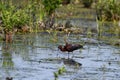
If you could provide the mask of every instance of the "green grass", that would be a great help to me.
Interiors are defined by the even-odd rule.
[[[95,12],[95,9],[89,8],[83,8],[83,6],[79,4],[73,5],[75,4],[70,4],[68,5],[59,7],[61,8],[56,9],[57,18],[86,18],[91,19],[95,18],[95,14],[94,16]]]

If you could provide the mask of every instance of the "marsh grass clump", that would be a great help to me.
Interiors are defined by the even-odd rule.
[[[82,2],[85,8],[90,8],[93,2],[93,0],[82,0]]]
[[[7,0],[3,1],[4,0],[0,1],[0,19],[2,22],[2,23],[1,27],[6,28],[11,31],[12,31],[13,27],[14,28],[22,29],[23,26],[27,25],[31,28],[29,29],[39,30],[39,25],[36,24],[40,21],[43,21],[44,23],[45,18],[50,18],[54,12],[57,7],[59,7],[60,3],[61,5],[61,0],[36,0],[22,1],[19,3],[14,3],[16,2],[12,0],[6,1]],[[37,30],[36,32],[38,32]]]
[[[55,80],[56,80],[57,77],[58,79],[58,74],[59,73],[55,72],[54,73]]]
[[[2,22],[1,26],[4,28],[10,30],[8,31],[12,31],[13,28],[17,27],[17,28],[26,24],[28,24],[28,22],[29,18],[27,13],[23,10],[22,9],[18,9],[17,7],[12,4],[11,0],[10,0],[8,4],[3,4],[5,3],[0,2],[1,5],[0,10],[1,10],[0,14]]]
[[[96,2],[96,8],[97,16],[99,20],[111,21],[116,20],[118,21],[120,18],[120,2],[117,0],[103,0],[105,1],[101,0],[98,0],[97,4]]]
[[[53,0],[55,1],[51,0],[43,0],[42,3],[44,5],[44,9],[47,15],[50,16],[55,10],[62,2],[62,0]]]
[[[65,67],[61,67],[60,69],[59,67],[58,73],[59,75],[63,74],[66,70]]]
[[[96,7],[97,17],[98,21],[97,21],[99,26],[98,27],[98,38],[100,39],[105,38],[104,34],[105,35],[108,35],[106,37],[110,37],[110,36],[114,38],[115,39],[120,39],[120,28],[119,24],[120,18],[120,2],[117,0],[103,0],[105,1],[101,0],[98,0],[97,4],[96,2]],[[107,25],[104,24],[108,23],[107,24]]]
[[[105,1],[101,0],[98,0],[96,4],[96,10],[98,22],[99,27],[98,30],[99,31],[98,36],[99,38],[103,38],[101,37],[105,34],[114,35],[115,38],[116,36],[119,40],[120,36],[119,38],[120,34],[120,29],[118,28],[120,28],[118,24],[119,24],[120,18],[120,2],[117,0],[103,0]],[[112,24],[110,25],[105,26],[104,24],[106,24],[106,22]]]
[[[1,22],[0,25],[3,31],[2,33],[3,37],[1,36],[3,39],[4,40],[8,43],[8,42],[11,43],[12,42],[12,38],[14,34],[15,33],[19,30],[17,29],[21,29],[22,31],[22,27],[25,25],[29,25],[29,19],[30,19],[27,12],[26,13],[25,8],[18,8],[18,6],[13,5],[12,0],[7,1],[9,2],[3,1],[4,2],[0,1],[0,18]]]
[[[58,80],[58,77],[63,74],[66,70],[64,66],[60,68],[59,67],[58,71],[54,72],[54,74],[55,80]]]
[[[13,68],[14,64],[12,60],[11,54],[8,52],[4,52],[3,55],[4,56],[3,60],[2,67],[9,68]],[[7,60],[6,61],[6,59],[7,59]]]
[[[116,46],[119,46],[120,42],[119,40],[120,38],[120,26],[119,26],[117,21],[110,22],[106,21],[98,21],[99,26],[98,29],[98,38],[99,40],[103,40],[108,44]]]

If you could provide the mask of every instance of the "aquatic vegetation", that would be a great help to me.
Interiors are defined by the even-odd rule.
[[[118,21],[110,22],[102,20],[103,21],[98,21],[98,38],[99,40],[103,40],[112,45],[119,45],[120,33],[120,28],[118,24]]]
[[[65,5],[70,4],[71,0],[63,0],[61,1],[62,5]]]
[[[57,80],[60,74],[61,76],[66,70],[64,66],[60,68],[59,67],[58,71],[54,72],[54,74],[55,80]]]
[[[50,37],[50,42],[54,42],[54,43],[58,42],[58,35],[57,37],[58,31],[54,30],[50,30],[52,29],[48,30],[45,30],[49,33]]]
[[[53,0],[55,1],[51,0],[43,0],[42,2],[44,6],[45,12],[46,10],[47,15],[51,15],[55,10],[61,3],[63,1],[59,0]]]
[[[85,5],[83,6],[87,8],[91,7],[91,6],[93,2],[93,0],[82,0],[82,3]]]
[[[60,68],[59,67],[58,73],[59,75],[63,74],[66,70],[64,66]]]
[[[97,15],[99,20],[103,20],[110,21],[117,20],[117,22],[120,18],[120,2],[117,0],[103,0],[105,1],[101,0],[97,0],[99,1],[96,3],[96,9]]]
[[[8,52],[4,52],[3,55],[4,58],[3,59],[2,67],[7,68],[13,68],[14,64],[12,60],[12,55]],[[6,61],[6,59],[7,59],[7,60]]]
[[[52,42],[57,42],[58,40],[57,35],[58,31],[56,31],[58,26],[54,28],[54,26],[53,28],[56,19],[55,18],[51,25],[49,25],[50,22],[51,24],[51,16],[56,17],[57,19],[60,18],[66,19],[67,18],[73,18],[71,19],[82,18],[91,19],[95,18],[95,9],[90,9],[81,7],[81,5],[78,5],[70,4],[66,6],[61,6],[63,0],[58,0],[52,1],[49,3],[50,1],[48,0],[37,0],[33,1],[33,0],[26,1],[24,5],[21,6],[22,2],[17,5],[15,3],[15,6],[12,0],[7,1],[1,1],[0,4],[0,14],[2,22],[3,23],[0,23],[2,28],[5,29],[5,28],[13,32],[14,30],[15,29],[20,32],[35,32],[33,31],[38,32],[47,30],[48,34],[50,32],[51,39],[49,40]],[[98,30],[98,36],[99,38],[103,38],[103,34],[106,33],[115,34],[115,36],[119,38],[120,32],[119,25],[116,24],[118,24],[119,16],[119,7],[115,7],[115,6],[119,6],[119,1],[117,4],[117,0],[109,0],[111,1],[106,0],[104,1],[100,0],[96,2],[96,8],[98,15],[99,19],[100,18],[97,22],[99,26],[95,33],[96,35]],[[63,27],[59,29],[62,32],[69,33],[69,32],[77,34],[78,33],[84,33],[85,30],[81,28],[74,28],[74,25],[71,24],[70,20],[67,19],[65,25],[62,25]],[[104,22],[108,20],[109,21],[113,21],[113,27],[111,27],[107,30],[105,29]],[[88,38],[92,38],[93,31],[92,33],[91,29],[87,29],[86,31],[87,35],[86,35]],[[106,7],[102,9],[102,13],[100,10],[101,10],[101,6],[105,6]],[[43,23],[41,27],[41,23],[39,25],[39,22]],[[90,0],[86,1],[84,2],[87,2],[92,1]],[[112,19],[110,19],[106,18],[108,17]],[[108,5],[104,5],[107,4],[108,2]],[[59,6],[61,7],[59,8],[58,8]],[[71,0],[67,0],[69,1]],[[56,16],[57,13],[57,17]],[[79,27],[78,25],[77,27]],[[48,22],[48,25],[47,23]]]
[[[106,37],[106,38],[110,36],[114,39],[116,38],[117,39],[118,38],[119,40],[120,36],[119,38],[120,34],[120,30],[119,26],[120,14],[119,15],[120,11],[120,6],[119,8],[120,4],[119,6],[120,2],[117,0],[103,0],[105,1],[101,0],[98,0],[98,2],[96,4],[97,20],[98,18],[97,24],[98,22],[98,35],[99,39],[105,38],[104,34],[105,35],[109,35],[107,36]]]
[[[10,1],[0,1],[0,13],[1,19],[3,23],[2,22],[2,27],[6,28],[10,30],[12,30],[14,28],[22,29],[22,26],[26,25],[26,24],[32,28],[29,29],[34,29],[39,30],[39,26],[36,23],[40,21],[43,21],[47,15],[48,18],[48,15],[51,15],[57,7],[61,4],[61,0],[50,1],[50,5],[49,2],[49,0],[42,0],[38,1],[38,0],[33,1],[33,0],[26,1],[26,2],[23,6],[21,1],[21,4],[16,5],[13,0],[8,0]]]
[[[0,12],[1,16],[1,19],[3,23],[2,22],[2,27],[3,27],[11,31],[13,28],[17,27],[17,28],[22,26],[28,23],[29,18],[27,14],[24,10],[20,9],[17,9],[10,1],[9,4],[5,4],[1,2],[0,3],[2,6],[0,10],[1,10],[1,14]]]
[[[54,72],[54,77],[57,78],[58,78],[58,73],[56,72]]]
[[[22,27],[29,24],[29,18],[28,14],[24,9],[16,7],[17,6],[13,5],[12,0],[9,0],[8,3],[4,2],[1,1],[0,4],[1,5],[0,10],[0,15],[2,23],[0,24],[3,31],[2,33],[3,37],[3,40],[4,38],[6,42],[12,42],[12,38],[15,32],[17,32],[19,29],[22,30]]]

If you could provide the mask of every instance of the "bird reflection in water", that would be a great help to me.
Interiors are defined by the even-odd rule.
[[[82,64],[72,59],[68,59],[62,58],[64,64],[70,66],[75,66],[79,67],[83,65]]]
[[[12,49],[11,44],[7,43],[3,43],[2,48],[2,67],[4,71],[5,69],[6,76],[7,76],[5,80],[13,80],[13,78],[11,77],[7,77],[10,76],[11,73],[9,71],[13,70],[14,62],[12,60],[12,51],[11,47]]]
[[[13,78],[11,77],[6,77],[6,80],[13,80]]]

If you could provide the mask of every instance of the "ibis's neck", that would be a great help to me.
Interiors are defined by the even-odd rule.
[[[59,49],[64,52],[66,51],[66,49],[62,47],[59,48]]]

